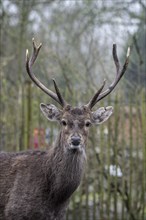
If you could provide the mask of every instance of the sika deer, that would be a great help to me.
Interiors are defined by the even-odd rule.
[[[58,109],[55,105],[49,104],[41,104],[40,107],[46,118],[51,121],[56,121],[61,125],[61,129],[55,144],[56,145],[47,152],[37,151],[31,151],[15,153],[0,153],[0,219],[1,220],[61,220],[65,218],[65,213],[69,202],[69,198],[79,185],[84,171],[84,165],[86,158],[85,148],[89,131],[89,127],[93,124],[100,124],[107,120],[111,115],[113,111],[113,107],[109,106],[105,108],[102,107],[95,111],[92,111],[93,106],[112,91],[119,81],[126,70],[130,52],[128,48],[127,58],[121,72],[120,70],[116,50],[116,45],[113,45],[113,56],[117,71],[117,74],[115,79],[108,89],[103,92],[102,91],[106,81],[87,104],[80,107],[72,107],[64,100],[56,84],[55,80],[53,80],[56,93],[53,92],[48,89],[36,78],[32,72],[32,66],[36,59],[42,44],[37,47],[33,39],[33,54],[31,58],[29,58],[27,50],[26,57],[26,68],[29,75],[36,85],[62,106],[62,109]]]

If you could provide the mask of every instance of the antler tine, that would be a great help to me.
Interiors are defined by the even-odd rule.
[[[117,75],[120,69],[120,66],[117,54],[117,49],[115,48],[117,48],[116,44],[113,44],[113,57],[115,65],[117,70]]]
[[[52,79],[54,84],[54,87],[56,91],[56,93],[60,101],[61,104],[62,102],[62,106],[66,106],[66,104],[67,104],[63,98],[57,85],[55,79]]]
[[[107,80],[104,80],[102,85],[98,91],[97,91],[93,97],[86,106],[90,109],[92,109],[92,108],[95,104],[96,101],[99,95],[103,89],[105,85],[106,81]]]
[[[117,74],[116,72],[116,77],[112,84],[110,85],[108,89],[101,93],[101,91],[102,91],[103,87],[100,88],[102,88],[101,90],[98,91],[100,91],[96,99],[94,99],[94,103],[92,100],[92,104],[91,108],[98,102],[112,92],[113,90],[116,86],[120,80],[121,78],[124,74],[127,68],[129,61],[130,51],[130,47],[128,47],[127,54],[125,62],[121,71],[120,70],[120,66],[117,54],[116,45],[117,44],[113,44],[113,57],[116,68]]]
[[[33,53],[30,60],[30,66],[32,66],[33,65],[35,61],[42,46],[42,43],[39,43],[41,44],[37,47],[35,43],[34,38],[32,39],[33,47]]]
[[[117,45],[113,44],[113,56],[114,62],[116,66],[117,74],[115,79],[111,85],[110,84],[109,88],[99,95],[97,100],[95,101],[97,102],[104,98],[105,97],[109,94],[111,93],[118,83],[124,74],[127,68],[129,61],[130,51],[130,47],[128,47],[127,54],[125,62],[121,71],[120,72],[120,67],[117,55],[116,46]]]
[[[61,92],[57,92],[57,94],[56,94],[52,91],[48,89],[37,79],[32,71],[32,67],[37,57],[42,46],[42,44],[41,44],[37,47],[35,43],[34,38],[32,39],[33,45],[33,52],[31,58],[29,58],[29,53],[27,49],[26,52],[26,69],[29,76],[36,85],[43,91],[52,98],[56,101],[63,107],[64,107],[66,102],[65,102],[60,93]],[[53,85],[56,85],[55,90],[58,91],[60,91],[58,90],[60,89],[56,90],[56,86],[58,88],[56,84]]]

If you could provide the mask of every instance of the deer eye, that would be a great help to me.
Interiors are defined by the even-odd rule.
[[[85,124],[86,127],[90,127],[91,126],[91,122],[90,121],[86,121]]]
[[[67,124],[66,120],[62,119],[61,124],[64,126],[68,125]]]

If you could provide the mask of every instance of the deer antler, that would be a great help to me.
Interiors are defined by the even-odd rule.
[[[36,85],[43,91],[56,101],[63,107],[67,106],[65,101],[61,95],[61,94],[54,79],[53,78],[54,85],[56,92],[56,94],[52,91],[48,89],[37,79],[32,71],[32,67],[34,63],[37,58],[39,52],[42,46],[42,44],[41,44],[38,46],[36,46],[34,39],[34,38],[32,39],[33,45],[33,52],[31,58],[29,58],[29,54],[27,49],[26,52],[26,69],[29,76]]]
[[[116,75],[115,79],[112,83],[108,88],[108,89],[101,93],[101,92],[103,89],[105,85],[105,79],[102,86],[101,87],[96,93],[86,106],[90,109],[92,109],[95,104],[112,92],[113,90],[116,86],[120,80],[121,78],[124,74],[127,68],[129,60],[130,52],[130,47],[128,47],[127,54],[125,62],[121,71],[120,70],[120,66],[117,54],[116,45],[117,44],[113,44],[113,57],[116,68]]]

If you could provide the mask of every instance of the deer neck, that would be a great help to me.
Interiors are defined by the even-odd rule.
[[[69,150],[67,145],[68,144],[64,143],[61,132],[60,133],[56,142],[54,149],[54,156],[56,167],[57,165],[60,171],[61,168],[61,174],[63,174],[63,172],[66,177],[70,176],[71,180],[73,180],[75,176],[76,175],[80,175],[82,172],[84,168],[84,164],[86,159],[86,156],[85,151],[81,152],[73,151]]]
[[[65,149],[67,148],[61,139],[61,133],[60,133],[54,148],[53,149],[51,155],[51,171],[53,179],[52,188],[52,192],[55,192],[55,197],[57,198],[57,202],[63,203],[62,202],[67,200],[80,184],[84,169],[86,158],[85,152],[84,151],[81,153],[77,152],[73,152],[69,150]],[[61,199],[59,201],[58,197],[59,198]]]

